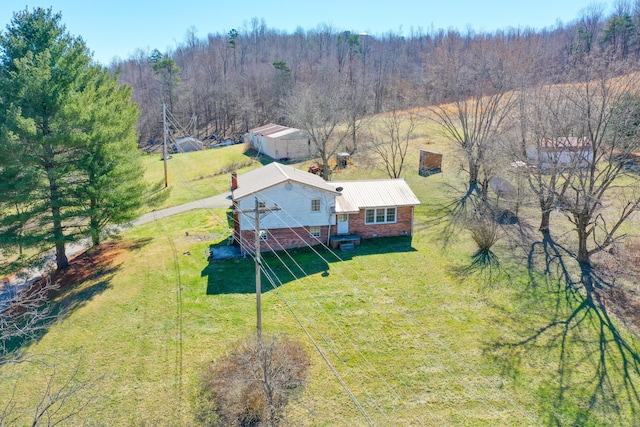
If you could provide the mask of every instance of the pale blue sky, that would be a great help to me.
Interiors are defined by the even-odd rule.
[[[191,1],[141,0],[0,0],[0,29],[5,30],[15,11],[36,7],[52,7],[53,11],[62,13],[62,20],[71,34],[82,37],[93,52],[96,60],[106,64],[114,57],[127,58],[137,49],[158,49],[164,53],[182,43],[188,30],[194,27],[198,37],[203,38],[210,33],[225,33],[234,28],[240,30],[254,18],[263,19],[268,27],[292,33],[298,27],[308,30],[326,24],[339,31],[367,32],[375,36],[390,32],[406,35],[419,28],[425,30],[455,28],[462,30],[469,26],[478,31],[492,31],[509,27],[538,29],[555,26],[557,22],[569,23],[577,18],[581,10],[594,3],[603,4],[608,14],[614,0],[591,1],[587,0],[536,0],[532,1],[494,0],[390,0],[381,3],[370,0],[324,0],[309,2],[298,0],[197,0]]]

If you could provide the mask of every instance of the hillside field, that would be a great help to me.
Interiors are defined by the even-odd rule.
[[[459,426],[634,425],[638,420],[635,390],[640,378],[633,368],[639,359],[633,322],[599,311],[559,277],[563,267],[573,274],[576,268],[561,246],[540,241],[534,208],[521,206],[518,224],[505,226],[501,238],[488,258],[477,255],[475,244],[464,229],[448,233],[451,224],[443,208],[464,188],[452,151],[441,141],[419,137],[412,146],[405,178],[422,203],[416,210],[414,236],[365,241],[353,251],[333,253],[323,247],[265,255],[262,304],[264,329],[267,334],[286,334],[303,344],[313,363],[304,397],[288,407],[289,426]],[[234,343],[255,332],[254,264],[250,257],[209,263],[206,258],[209,245],[224,243],[231,234],[226,209],[201,209],[130,229],[93,256],[90,275],[77,263],[79,282],[68,287],[57,300],[61,317],[37,340],[24,349],[25,363],[6,365],[0,373],[0,402],[10,402],[10,425],[27,425],[46,388],[57,390],[65,384],[87,385],[87,390],[70,396],[58,417],[72,408],[87,405],[68,425],[149,426],[197,425],[198,375]],[[164,207],[227,191],[230,164],[257,168],[260,163],[242,151],[241,145],[199,153],[179,154],[169,161],[172,192]],[[385,177],[371,155],[354,156],[354,165],[339,174],[338,179]],[[426,178],[416,174],[419,147],[445,153],[443,172]],[[148,180],[162,180],[162,162],[150,157],[146,162]]]

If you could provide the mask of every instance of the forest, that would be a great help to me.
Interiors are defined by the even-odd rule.
[[[141,148],[162,142],[162,105],[166,103],[168,109],[192,136],[205,140],[211,137],[236,139],[250,129],[271,122],[295,127],[300,125],[292,113],[292,99],[335,100],[331,108],[339,113],[341,122],[353,122],[373,114],[450,101],[475,89],[451,85],[465,79],[467,86],[481,85],[484,92],[491,93],[522,89],[544,83],[561,83],[579,79],[579,64],[585,61],[615,61],[636,63],[640,55],[640,2],[618,1],[610,14],[603,5],[593,4],[582,10],[574,21],[539,30],[524,28],[508,28],[490,33],[454,29],[412,30],[407,36],[392,32],[379,36],[343,31],[326,24],[307,30],[300,28],[292,34],[269,28],[263,20],[254,18],[228,33],[211,33],[205,38],[198,38],[194,30],[188,31],[183,43],[171,52],[138,49],[130,58],[113,62],[109,67],[121,83],[133,86],[133,97],[142,109],[138,124]],[[469,67],[482,70],[482,81],[463,75]],[[172,129],[177,134],[185,129]]]

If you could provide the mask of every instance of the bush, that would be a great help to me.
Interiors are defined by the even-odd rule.
[[[284,337],[273,337],[259,342],[254,336],[236,344],[226,356],[211,364],[202,376],[202,386],[198,401],[200,421],[205,425],[219,426],[277,426],[284,418],[284,411],[289,401],[298,398],[304,389],[309,367],[309,360],[301,345]]]

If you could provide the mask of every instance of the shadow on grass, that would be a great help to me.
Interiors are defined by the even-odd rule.
[[[250,149],[245,150],[243,154],[251,159],[260,163],[264,166],[274,162],[274,159],[266,155],[258,153],[258,152],[253,149],[249,148]]]
[[[550,372],[538,372],[541,376],[535,390],[546,425],[634,425],[640,415],[640,355],[635,337],[620,327],[610,312],[609,290],[615,285],[588,265],[580,265],[569,251],[556,243],[548,234],[531,246],[528,263],[531,288],[524,290],[522,318],[530,321],[517,321],[513,324],[521,329],[516,334],[522,338],[514,341],[494,343],[491,350],[507,372],[517,379],[538,356],[556,368]]]
[[[321,246],[310,248],[277,251],[262,254],[261,292],[267,292],[286,283],[311,275],[320,273],[324,277],[329,277],[331,264],[352,259],[353,257],[377,254],[416,251],[411,245],[412,237],[390,237],[365,240],[353,250],[348,251],[330,250]],[[241,258],[236,258],[209,263],[201,272],[201,277],[207,277],[207,295],[256,293],[256,275],[254,259],[248,256]]]
[[[91,249],[70,260],[70,266],[62,271],[56,271],[51,275],[38,280],[26,291],[17,297],[11,307],[2,313],[0,333],[0,366],[4,360],[19,358],[20,350],[44,337],[53,324],[61,321],[72,314],[76,310],[84,306],[98,295],[109,288],[111,280],[121,266],[114,264],[116,256],[124,250],[136,250],[148,243],[152,239],[141,239],[131,242],[122,242],[112,241]]]
[[[501,266],[498,256],[492,250],[479,250],[472,256],[470,265],[455,267],[451,270],[459,279],[463,280],[468,277],[473,276],[478,277],[485,285],[489,286],[504,276],[507,272]]]

